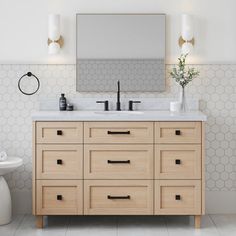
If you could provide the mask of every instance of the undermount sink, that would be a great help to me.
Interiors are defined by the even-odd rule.
[[[144,113],[140,111],[96,111],[93,113],[101,115],[141,115]]]

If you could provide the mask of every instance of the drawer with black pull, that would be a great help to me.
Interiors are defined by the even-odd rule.
[[[70,145],[70,144],[63,145],[61,144],[38,144],[36,148],[36,157],[37,155],[36,164],[36,175],[37,179],[83,179],[83,146],[79,144]]]
[[[128,144],[122,145],[117,144],[115,145],[104,145],[86,144],[84,147],[84,175],[85,179],[153,179],[153,145],[149,144],[143,145]]]
[[[164,144],[166,143],[171,144],[186,143],[184,144],[193,143],[201,143],[201,122],[156,122],[155,125],[155,143],[160,143]]]
[[[83,141],[83,122],[37,122],[36,125],[36,131],[37,143],[82,143]]]
[[[158,215],[201,215],[201,180],[155,180],[155,214]]]
[[[201,179],[201,144],[155,144],[155,179]]]
[[[138,143],[136,144],[143,143],[153,143],[153,122],[84,122],[84,143],[105,144],[110,144],[114,143],[119,144]]]
[[[82,180],[37,180],[36,183],[37,187],[36,204],[36,209],[37,215],[81,215],[83,212],[83,187]]]
[[[153,180],[84,180],[84,214],[89,215],[135,215],[133,214],[142,215],[153,215]]]

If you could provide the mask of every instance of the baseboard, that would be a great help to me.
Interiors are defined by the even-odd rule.
[[[206,213],[209,214],[235,214],[236,212],[236,191],[206,191]],[[32,211],[32,204],[31,195],[32,197],[31,191],[12,191],[13,212],[16,214],[30,214]]]

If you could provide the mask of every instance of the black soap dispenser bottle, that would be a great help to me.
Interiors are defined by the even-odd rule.
[[[59,110],[61,111],[65,111],[66,109],[67,104],[66,101],[65,94],[61,94],[61,96],[59,100]]]

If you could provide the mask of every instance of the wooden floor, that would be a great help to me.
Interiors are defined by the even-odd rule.
[[[45,229],[35,229],[35,218],[31,215],[17,215],[10,224],[4,226],[0,226],[0,236],[50,236],[110,236],[173,236],[189,236],[193,235],[202,236],[200,235],[209,236],[231,236],[236,235],[236,215],[207,215],[202,218],[202,229],[194,229],[194,221],[193,217],[188,217],[182,216],[178,217],[172,216],[165,217],[161,216],[110,216],[87,216],[49,217],[45,219]]]

